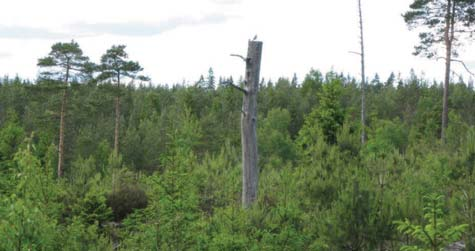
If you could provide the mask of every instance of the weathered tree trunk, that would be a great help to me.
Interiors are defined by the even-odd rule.
[[[441,138],[442,142],[445,142],[446,138],[445,132],[447,128],[448,124],[448,105],[449,87],[451,66],[452,56],[452,47],[454,35],[454,16],[455,4],[452,0],[448,0],[447,6],[446,23],[444,38],[445,45],[446,49],[445,64],[445,75],[443,93],[443,108],[442,115],[441,134]]]
[[[63,175],[64,152],[64,137],[65,117],[65,110],[67,99],[67,92],[66,88],[63,92],[62,101],[61,101],[60,122],[59,140],[58,153],[58,162],[57,173],[58,177],[62,177]]]
[[[361,4],[361,0],[358,0],[359,13],[360,31],[360,39],[361,53],[360,51],[361,59],[361,78],[362,76],[361,85],[361,138],[361,144],[365,144],[366,136],[366,111],[365,88],[366,84],[365,83],[365,58],[364,45],[363,28],[362,9]]]
[[[248,208],[257,199],[258,181],[258,174],[259,176],[258,163],[257,132],[256,133],[257,121],[257,103],[258,89],[260,74],[260,68],[263,42],[257,41],[249,41],[248,46],[248,52],[246,60],[245,90],[243,98],[241,121],[242,158],[242,165],[243,171],[242,182],[242,204],[244,208]]]
[[[119,152],[119,135],[120,117],[120,98],[121,97],[117,96],[115,102],[115,122],[114,141],[114,152],[116,155],[117,156]]]
[[[120,76],[118,73],[117,82],[117,94],[115,102],[115,122],[114,141],[114,150],[115,156],[118,156],[119,152],[119,138],[120,118]]]

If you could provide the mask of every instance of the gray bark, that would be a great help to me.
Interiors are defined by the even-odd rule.
[[[114,140],[114,152],[115,156],[118,156],[119,152],[119,136],[120,118],[120,98],[121,97],[117,96],[115,102],[115,121]]]
[[[119,153],[119,140],[120,120],[120,72],[118,72],[117,77],[117,94],[115,102],[115,120],[114,139],[114,151],[115,157],[117,157]]]
[[[466,246],[464,242],[463,241],[459,241],[449,245],[449,246],[444,249],[447,251],[461,251],[465,250]]]
[[[248,52],[246,60],[245,89],[243,96],[242,112],[241,119],[242,162],[242,205],[245,209],[249,207],[257,200],[258,182],[258,174],[259,176],[258,163],[257,132],[257,101],[260,72],[262,49],[263,43],[260,41],[249,41],[248,46]]]
[[[67,89],[64,89],[61,103],[60,120],[59,142],[58,147],[58,161],[57,174],[59,178],[63,176],[63,172],[64,154],[64,141],[65,113],[67,98]]]
[[[362,76],[361,85],[361,138],[361,144],[365,144],[366,137],[366,133],[365,129],[366,125],[366,114],[365,85],[366,87],[365,80],[365,58],[364,47],[363,30],[362,9],[361,4],[361,0],[358,0],[359,13],[360,31],[360,39],[361,53],[360,51],[361,59],[361,78]]]

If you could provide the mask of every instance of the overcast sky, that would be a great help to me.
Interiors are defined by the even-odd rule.
[[[2,14],[0,18],[0,74],[35,79],[38,72],[36,65],[37,59],[48,54],[52,44],[59,41],[67,42],[73,39],[79,43],[85,54],[95,61],[113,44],[126,44],[130,59],[138,61],[145,68],[145,74],[151,77],[156,84],[189,82],[197,81],[201,74],[206,75],[209,67],[213,67],[216,75],[240,77],[244,70],[243,62],[228,55],[232,53],[245,54],[248,39],[256,35],[264,43],[261,77],[275,80],[280,76],[291,77],[295,72],[301,81],[311,68],[323,71],[333,70],[359,76],[359,57],[347,51],[358,51],[357,0],[133,0],[74,0],[17,0],[1,2]],[[412,55],[413,47],[417,42],[417,33],[408,30],[401,16],[413,0],[362,0],[363,4],[368,76],[378,73],[384,80],[391,71],[407,76],[411,67],[419,74],[424,72],[427,79],[442,78],[444,65],[442,61],[430,61]],[[465,46],[460,57],[475,71],[475,46]],[[455,72],[463,73],[461,66],[455,66]]]

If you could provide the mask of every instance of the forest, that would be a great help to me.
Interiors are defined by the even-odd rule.
[[[363,28],[361,34],[362,79],[344,73],[310,70],[302,80],[294,76],[270,80],[255,78],[257,100],[256,127],[258,153],[256,195],[248,201],[244,194],[245,142],[241,130],[248,111],[243,109],[249,90],[248,75],[239,79],[215,75],[212,67],[191,85],[181,84],[157,85],[141,74],[143,69],[138,62],[130,60],[125,45],[115,45],[105,52],[98,63],[90,62],[76,41],[54,43],[46,57],[38,59],[39,77],[34,80],[6,76],[0,79],[0,250],[251,250],[300,250],[363,251],[367,250],[438,251],[456,245],[463,245],[466,250],[475,251],[475,91],[472,78],[466,80],[451,72],[454,36],[450,39],[450,27],[456,27],[456,17],[468,27],[475,21],[475,2],[466,0],[448,0],[448,13],[433,16],[449,22],[425,23],[436,35],[421,35],[421,44],[415,51],[430,58],[437,56],[429,50],[433,44],[441,43],[450,48],[445,59],[448,77],[443,81],[431,80],[412,71],[408,78],[394,72],[385,80],[376,75],[366,79],[364,72]],[[414,24],[431,1],[416,0],[404,17],[407,24]],[[457,14],[456,5],[470,15]],[[241,57],[248,66],[251,58]],[[437,33],[447,40],[436,40]],[[445,31],[436,27],[447,24]]]

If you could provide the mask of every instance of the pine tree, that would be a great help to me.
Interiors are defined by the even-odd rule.
[[[460,45],[463,38],[473,35],[473,31],[469,28],[475,24],[475,0],[415,0],[410,6],[410,10],[403,15],[405,21],[411,29],[418,27],[424,27],[419,34],[420,44],[416,46],[414,54],[436,59],[441,58],[445,60],[445,71],[443,101],[441,132],[440,136],[443,142],[445,139],[445,134],[448,124],[448,105],[449,87],[451,68],[451,64],[458,55],[456,48]],[[445,51],[445,56],[439,57],[439,54],[442,47]]]
[[[147,80],[147,78],[143,76],[137,76],[138,73],[143,70],[143,69],[138,62],[128,60],[128,55],[125,51],[126,45],[115,45],[106,51],[106,52],[101,58],[101,62],[100,67],[101,73],[98,78],[99,80],[104,81],[109,80],[116,83],[117,89],[115,104],[115,120],[114,143],[114,152],[117,156],[119,153],[119,138],[120,116],[120,96],[121,98],[120,89],[121,83],[125,78],[134,79],[138,77],[143,80]]]
[[[88,57],[83,56],[83,52],[80,48],[78,43],[73,40],[69,43],[57,43],[52,46],[51,51],[47,57],[40,58],[37,65],[43,70],[40,73],[40,78],[56,80],[61,83],[63,91],[60,112],[60,126],[58,152],[58,162],[57,173],[58,177],[62,177],[63,173],[64,155],[64,145],[65,123],[66,108],[68,93],[68,86],[71,79],[83,76],[83,74],[91,71],[91,65],[88,61]]]

